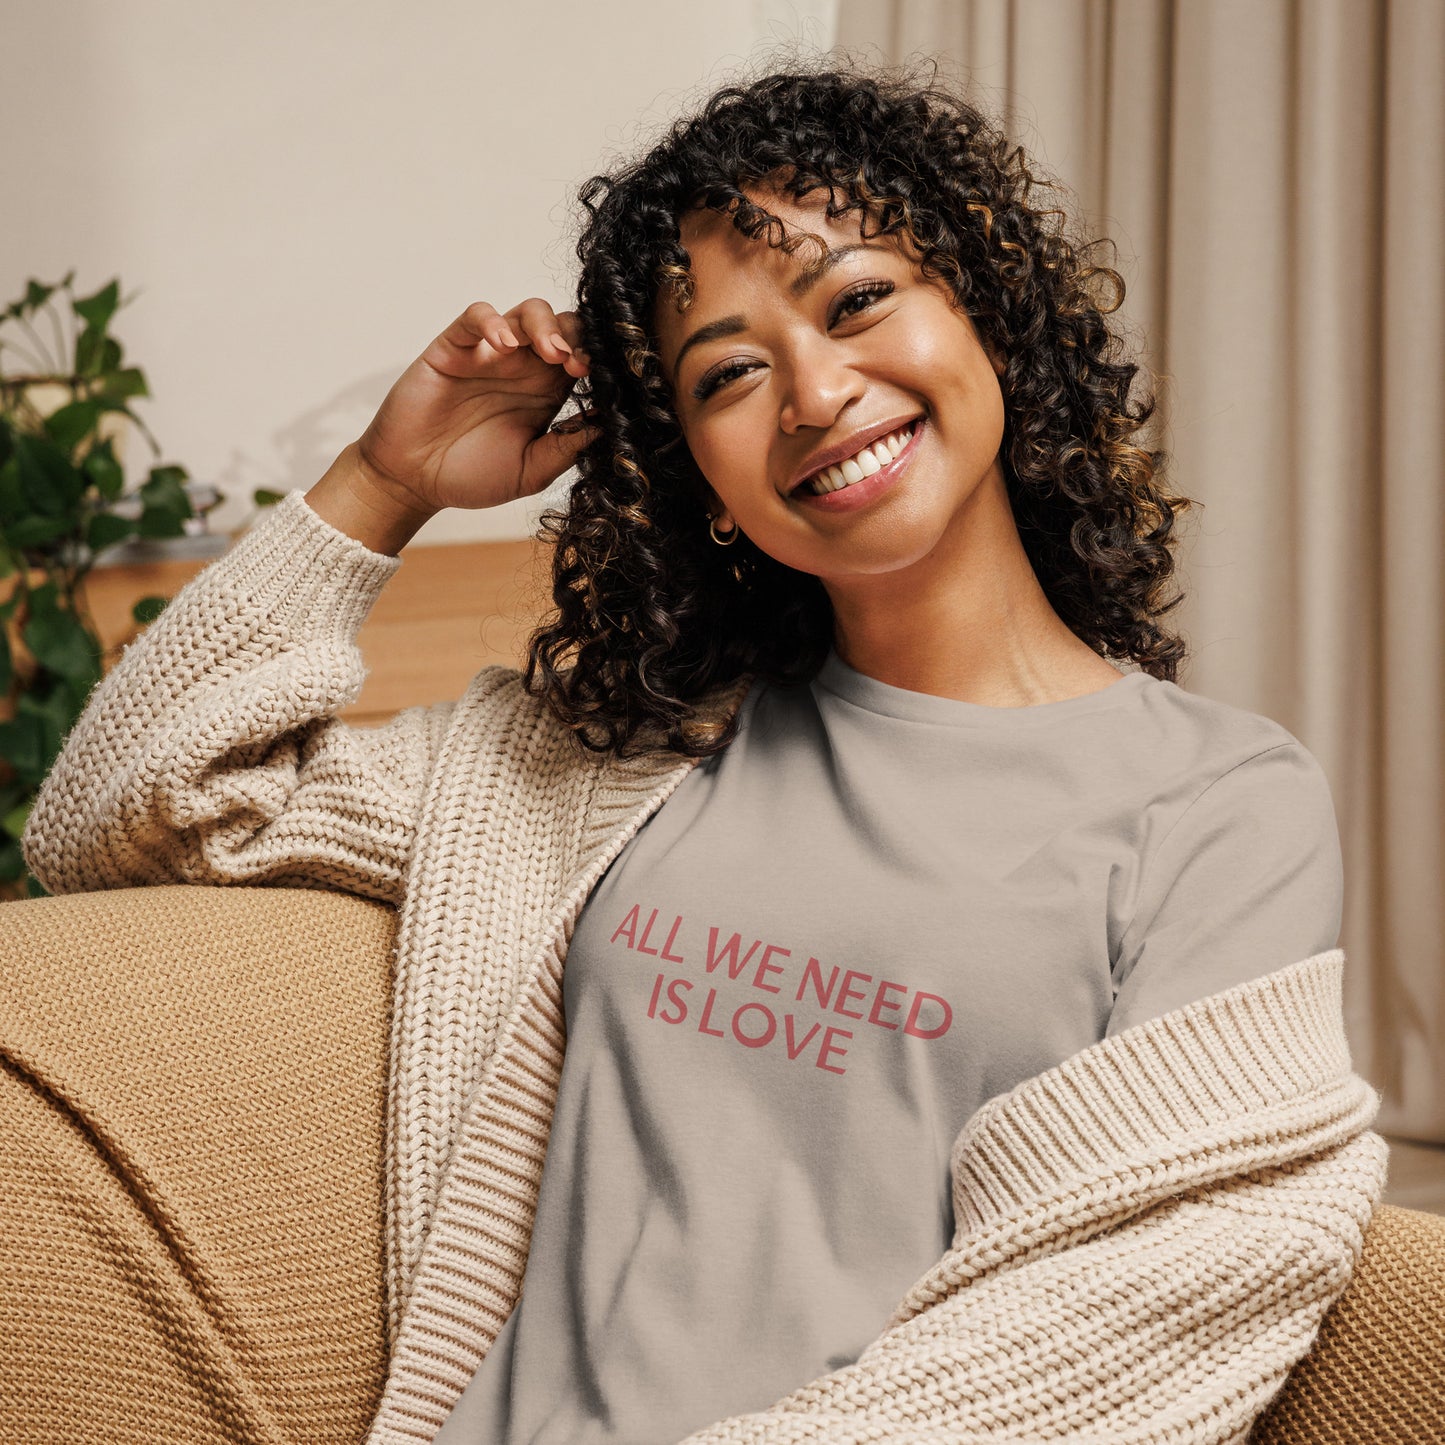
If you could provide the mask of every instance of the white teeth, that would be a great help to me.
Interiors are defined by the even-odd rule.
[[[915,423],[910,423],[907,427],[875,441],[851,458],[825,468],[804,484],[804,489],[815,495],[824,495],[874,474],[900,454],[910,439]]]

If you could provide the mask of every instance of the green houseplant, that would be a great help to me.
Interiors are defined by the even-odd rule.
[[[122,347],[108,329],[121,303],[117,279],[87,297],[74,296],[71,272],[53,286],[29,280],[24,296],[0,311],[0,898],[44,895],[45,889],[26,871],[18,842],[39,786],[103,670],[100,640],[85,603],[82,582],[98,554],[132,537],[179,537],[195,512],[185,486],[188,474],[180,465],[156,465],[136,491],[127,494],[116,444],[132,425],[144,435],[157,458],[161,448],[129,403],[150,394],[142,370],[124,362]],[[168,599],[151,595],[134,604],[132,616],[141,625],[158,616]]]

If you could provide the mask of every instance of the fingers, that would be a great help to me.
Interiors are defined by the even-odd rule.
[[[580,322],[575,312],[556,313],[546,301],[540,298],[529,298],[510,310],[504,319],[526,344],[530,344],[540,357],[561,366],[571,375],[579,377],[588,371],[588,359],[580,347]]]
[[[586,361],[590,360],[582,345],[582,330],[580,317],[576,311],[567,310],[556,314],[559,329],[575,353],[579,355]]]
[[[487,343],[493,351],[500,353],[513,349],[518,343],[518,339],[496,308],[485,302],[474,302],[439,337],[440,341],[462,350],[475,349],[481,341]]]
[[[583,431],[593,434],[598,434],[602,430],[598,422],[598,412],[590,409],[576,411],[559,421],[553,423],[550,430],[564,434]]]
[[[525,490],[543,490],[575,464],[580,453],[597,433],[598,428],[588,425],[581,425],[575,429],[565,422],[540,434],[528,447]]]
[[[576,379],[588,374],[590,360],[581,348],[581,321],[574,311],[557,312],[542,298],[528,298],[504,314],[485,301],[473,302],[437,339],[443,345],[465,354],[466,364],[482,364],[496,357],[514,354],[520,347],[528,347],[547,363],[558,366]]]

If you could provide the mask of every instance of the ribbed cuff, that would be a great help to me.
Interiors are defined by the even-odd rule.
[[[355,637],[385,585],[401,567],[403,558],[377,553],[325,520],[306,502],[300,490],[287,493],[233,542],[228,552],[212,564],[212,581],[230,586],[253,606],[260,601],[282,616],[299,637],[335,636],[339,631]]]

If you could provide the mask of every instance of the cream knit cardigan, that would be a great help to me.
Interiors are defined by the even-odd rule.
[[[694,765],[664,750],[625,763],[584,754],[508,668],[484,667],[458,701],[407,709],[379,729],[355,729],[333,715],[357,697],[366,673],[355,637],[384,584],[401,565],[334,529],[292,492],[178,594],[97,686],[37,799],[22,840],[28,866],[52,893],[175,881],[341,888],[399,907],[389,1105],[387,1220],[391,1359],[371,1445],[431,1440],[519,1297],[564,1047],[562,964],[582,904],[613,858]],[[1343,953],[1335,948],[1102,1040],[978,1108],[957,1137],[951,1160],[957,1229],[950,1249],[914,1284],[857,1362],[804,1385],[766,1410],[717,1423],[688,1437],[703,1442],[1208,1442],[1243,1441],[1347,1283],[1385,1179],[1387,1145],[1369,1129],[1381,1099],[1352,1069],[1342,1018]],[[721,710],[738,704],[746,678],[712,700]]]

